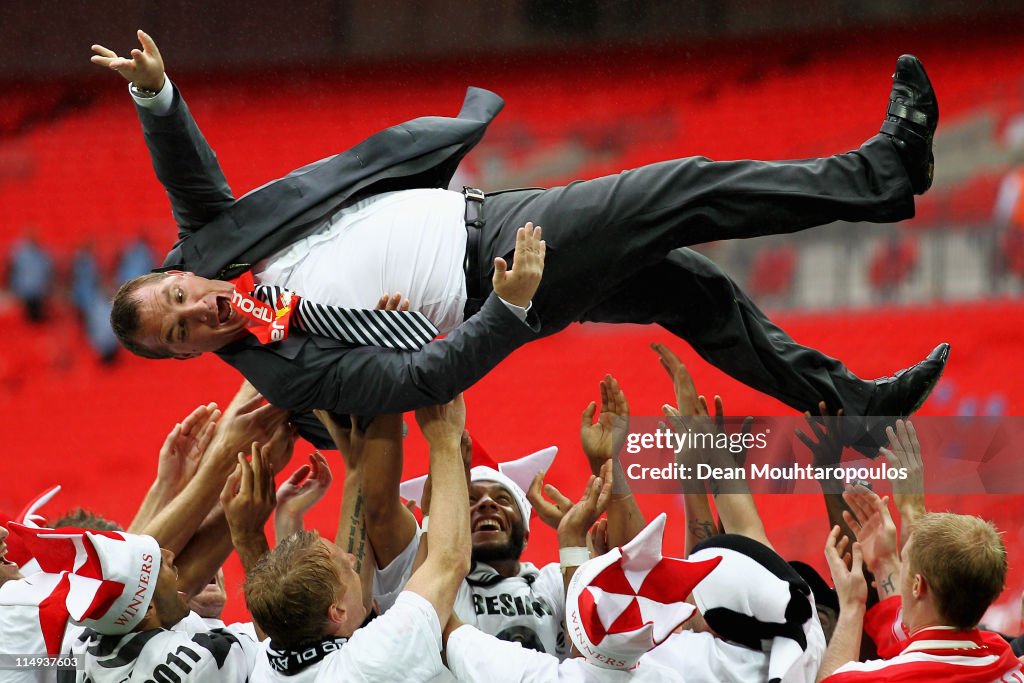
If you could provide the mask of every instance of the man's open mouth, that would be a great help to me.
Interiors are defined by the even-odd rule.
[[[473,533],[480,532],[500,532],[504,530],[502,525],[496,518],[482,518],[473,525],[472,531]]]
[[[232,319],[234,315],[234,311],[230,304],[229,299],[222,297],[216,297],[217,305],[218,323],[223,324]]]

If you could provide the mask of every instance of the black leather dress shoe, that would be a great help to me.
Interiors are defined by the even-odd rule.
[[[897,61],[887,114],[880,131],[892,138],[900,154],[910,179],[914,193],[920,195],[927,191],[932,183],[934,170],[933,139],[939,120],[939,111],[936,96],[923,66],[917,58],[911,55],[902,55]]]
[[[949,343],[941,343],[924,360],[910,367],[898,371],[891,376],[883,377],[875,380],[876,387],[865,411],[867,418],[860,427],[851,429],[855,436],[850,446],[870,457],[877,457],[879,447],[886,445],[885,426],[893,426],[893,418],[907,418],[922,406],[938,382],[948,360],[950,348]]]
[[[924,360],[910,367],[897,371],[894,375],[875,379],[876,389],[868,404],[867,415],[880,416],[908,417],[921,407],[938,381],[948,360],[950,348],[949,343],[941,343]]]

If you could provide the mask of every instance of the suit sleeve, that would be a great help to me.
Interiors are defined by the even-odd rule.
[[[375,347],[340,348],[321,348],[311,339],[292,361],[263,348],[250,348],[230,360],[273,404],[293,410],[328,409],[341,414],[371,415],[409,411],[424,406],[444,403],[471,386],[517,348],[538,336],[539,322],[533,312],[525,325],[492,293],[479,312],[443,339],[435,340],[416,352],[397,351]]]
[[[157,115],[145,108],[136,106],[153,166],[170,199],[173,215],[179,229],[179,238],[197,230],[234,203],[234,197],[213,151],[200,131],[178,89],[174,88],[173,99],[170,109],[165,115]]]

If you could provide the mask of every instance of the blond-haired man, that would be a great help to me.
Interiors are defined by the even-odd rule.
[[[1003,637],[977,628],[981,617],[1003,589],[1007,570],[1006,550],[998,531],[988,522],[977,517],[947,513],[927,513],[914,522],[901,553],[897,548],[895,526],[889,518],[885,500],[861,487],[845,494],[855,514],[851,528],[859,540],[852,545],[852,567],[848,568],[842,559],[849,541],[839,538],[839,526],[833,528],[826,545],[826,554],[841,603],[840,617],[817,679],[835,683],[887,680],[910,681],[933,681],[1024,682],[1021,666]],[[874,639],[881,659],[857,662],[862,628]],[[865,565],[875,575],[881,601],[865,613],[867,586],[862,570]]]
[[[258,657],[251,680],[302,683],[321,680],[426,681],[445,674],[440,656],[442,627],[447,623],[457,591],[469,568],[468,492],[459,445],[466,415],[461,396],[448,405],[417,410],[417,419],[430,447],[430,468],[435,494],[430,548],[421,567],[414,573],[391,609],[366,624],[368,612],[364,604],[360,577],[354,567],[354,557],[312,531],[295,533],[258,562],[249,574],[245,589],[247,603],[255,621],[269,637],[264,656]]]

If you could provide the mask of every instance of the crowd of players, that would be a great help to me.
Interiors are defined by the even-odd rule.
[[[888,501],[863,484],[823,490],[830,524],[812,544],[825,550],[831,582],[803,563],[785,561],[775,552],[749,492],[723,491],[715,482],[683,491],[687,535],[682,548],[664,536],[664,514],[647,523],[615,456],[628,430],[629,407],[623,389],[608,375],[600,383],[601,400],[583,410],[580,442],[591,473],[575,503],[543,480],[552,455],[546,451],[511,463],[493,463],[468,437],[463,400],[416,411],[415,419],[430,448],[428,480],[402,484],[403,415],[378,416],[367,424],[318,411],[344,461],[342,505],[334,538],[305,527],[304,516],[333,482],[328,459],[316,452],[277,486],[274,476],[290,469],[296,438],[286,412],[268,404],[246,383],[223,412],[214,403],[198,407],[170,432],[161,451],[157,476],[128,529],[82,511],[48,525],[32,510],[0,529],[0,681],[369,681],[878,681],[1021,681],[1022,640],[978,628],[982,615],[1003,590],[1008,558],[998,530],[978,517],[925,510],[921,449],[911,422],[896,421],[879,456],[911,473]],[[721,401],[711,411],[673,351],[653,345],[674,386],[676,408],[666,407],[666,419],[697,418],[723,429]],[[801,436],[817,465],[836,464],[842,455],[837,423],[823,408]],[[236,551],[245,570],[244,596],[253,621],[226,625],[219,619],[227,596],[221,565]],[[521,560],[533,520],[557,529],[559,560],[539,568]],[[735,457],[728,452],[687,452],[678,457],[720,465]],[[272,515],[275,545],[264,532]]]

